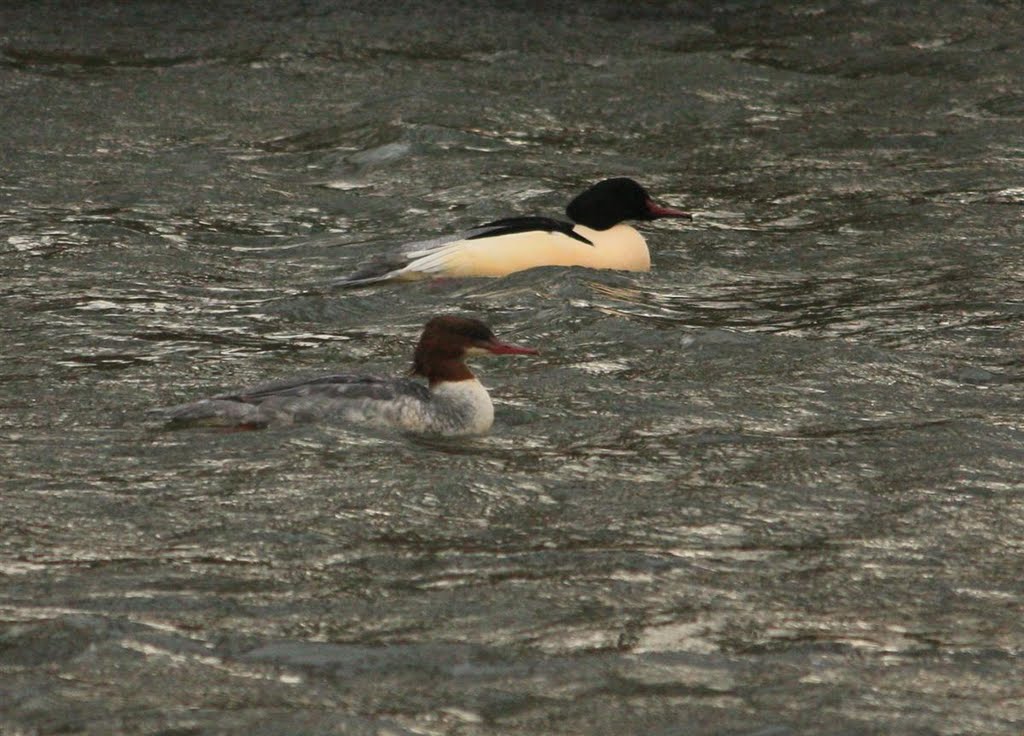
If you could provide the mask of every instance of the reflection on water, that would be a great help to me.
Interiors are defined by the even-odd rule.
[[[592,283],[594,293],[609,300],[595,307],[609,313],[692,326],[785,334],[810,338],[869,338],[873,343],[892,347],[911,346],[922,340],[932,340],[939,333],[970,329],[999,328],[1015,321],[1015,315],[991,303],[973,305],[969,302],[977,277],[964,269],[948,266],[938,272],[924,273],[917,269],[880,274],[860,273],[814,276],[798,273],[780,273],[769,278],[732,280],[724,283],[701,283],[690,288],[661,292]]]
[[[99,4],[87,14],[7,7],[0,56],[7,147],[0,177],[0,459],[5,519],[0,536],[0,664],[6,682],[0,728],[15,732],[638,733],[870,733],[1019,733],[1021,473],[1021,97],[1006,85],[1021,74],[1011,7],[978,3],[899,9],[828,2],[810,10],[784,4],[534,7],[453,3],[427,12],[417,4],[258,4],[248,12]],[[458,442],[328,423],[240,433],[158,431],[142,421],[148,408],[274,378],[335,370],[404,375],[417,334],[433,313],[470,312],[543,353],[529,364],[475,363],[497,405],[492,435]],[[696,212],[694,221],[641,223],[654,260],[647,275],[546,268],[494,280],[432,282],[340,292],[325,285],[382,248],[511,214],[557,214],[586,183],[611,175],[632,175],[667,202]]]

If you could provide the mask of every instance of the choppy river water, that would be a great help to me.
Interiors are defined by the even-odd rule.
[[[1024,36],[1019,2],[329,3],[325,2],[5,2],[0,12],[0,729],[6,733],[167,734],[1014,734],[1023,724],[1024,348]],[[480,316],[502,336],[541,347],[540,358],[478,363],[497,405],[493,433],[472,441],[425,439],[328,423],[231,434],[153,429],[145,410],[271,378],[318,371],[402,372],[425,319],[448,311]],[[503,278],[332,291],[327,284],[379,249],[514,213],[558,214],[570,197],[594,180],[633,175],[662,201],[695,212],[695,219],[644,225],[655,263],[649,275],[546,268]]]

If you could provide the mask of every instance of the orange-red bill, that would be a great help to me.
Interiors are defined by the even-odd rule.
[[[692,219],[692,214],[673,208],[660,205],[651,200],[647,200],[646,205],[649,214],[653,217],[668,217]]]
[[[539,350],[530,347],[517,345],[510,343],[504,343],[495,340],[489,343],[485,348],[490,352],[494,354],[532,355],[539,355]]]

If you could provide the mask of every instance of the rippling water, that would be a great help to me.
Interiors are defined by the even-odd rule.
[[[680,734],[1019,734],[1024,712],[1018,660],[1024,643],[1022,362],[1024,41],[1016,3],[839,3],[815,3],[226,3],[7,3],[0,11],[0,89],[4,135],[0,173],[0,478],[0,726],[11,733]],[[326,370],[403,371],[425,319],[450,310],[482,316],[501,336],[540,346],[541,357],[479,363],[498,409],[493,433],[471,441],[427,439],[334,424],[231,434],[159,430],[142,421],[147,409],[273,377]],[[326,284],[381,248],[513,213],[556,213],[587,183],[615,174],[636,176],[662,201],[696,212],[695,221],[645,225],[655,264],[650,275],[544,268],[503,278],[333,291]]]

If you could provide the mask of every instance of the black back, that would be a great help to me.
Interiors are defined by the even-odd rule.
[[[540,216],[522,216],[505,218],[490,222],[473,229],[474,233],[465,239],[469,240],[532,231],[557,232],[567,235],[588,245],[593,245],[589,240],[574,231],[572,223]]]

